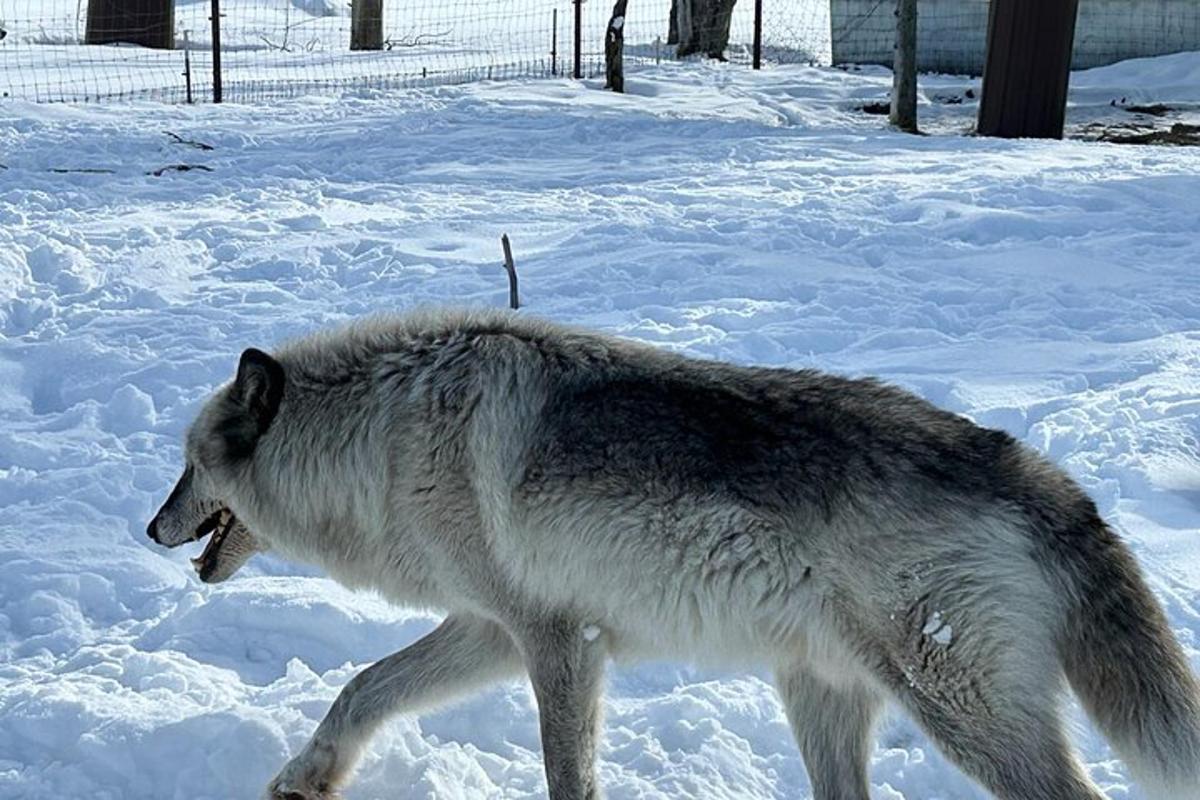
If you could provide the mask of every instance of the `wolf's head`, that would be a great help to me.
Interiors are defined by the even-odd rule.
[[[216,391],[203,408],[187,434],[185,470],[146,531],[153,541],[171,548],[212,535],[200,556],[192,560],[201,581],[212,583],[223,581],[235,573],[254,553],[266,549],[265,543],[257,537],[237,518],[230,506],[244,477],[244,471],[279,410],[284,390],[284,369],[275,359],[259,350],[249,349],[242,353],[235,380]]]

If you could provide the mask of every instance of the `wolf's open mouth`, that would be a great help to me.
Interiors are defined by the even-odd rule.
[[[191,559],[194,568],[202,581],[210,577],[217,566],[220,549],[236,522],[236,518],[233,513],[226,508],[222,508],[207,518],[197,527],[194,540],[198,540],[211,533],[213,533],[200,556]]]

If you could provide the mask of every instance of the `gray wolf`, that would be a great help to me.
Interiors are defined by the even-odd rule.
[[[223,580],[261,549],[318,565],[346,586],[375,589],[395,603],[443,610],[446,620],[425,638],[369,667],[346,685],[306,746],[268,786],[268,798],[334,798],[372,731],[391,714],[417,711],[499,680],[529,675],[537,707],[551,800],[600,798],[593,762],[599,734],[602,675],[607,658],[671,657],[770,667],[818,800],[867,800],[872,725],[886,699],[914,718],[945,755],[995,796],[1012,800],[1100,800],[1070,747],[1059,712],[1068,685],[1152,798],[1196,798],[1200,783],[1200,688],[1133,556],[1070,477],[1003,432],[988,430],[886,384],[799,370],[757,368],[691,359],[639,344],[504,313],[425,312],[364,322],[284,345],[272,355],[248,349],[233,380],[210,397],[186,436],[186,471],[147,531],[167,547],[211,536],[196,564],[202,580]]]

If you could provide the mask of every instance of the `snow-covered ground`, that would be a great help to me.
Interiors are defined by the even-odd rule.
[[[850,106],[881,94],[885,72],[685,65],[632,73],[625,98],[562,80],[293,100],[268,106],[40,106],[5,102],[0,120],[0,674],[0,799],[251,798],[299,746],[354,671],[425,632],[434,620],[343,589],[304,568],[260,556],[229,583],[209,588],[195,580],[185,553],[152,547],[144,526],[179,472],[181,436],[204,395],[231,375],[237,353],[368,312],[434,303],[504,304],[507,292],[498,235],[511,234],[527,311],[713,358],[883,376],[1037,447],[1073,473],[1133,545],[1196,668],[1200,657],[1200,149],[895,134]],[[601,774],[610,798],[807,798],[811,791],[779,706],[763,675],[710,673],[671,663],[612,671]],[[438,713],[393,721],[375,740],[347,797],[519,798],[544,796],[534,708],[527,687],[515,684]],[[895,718],[882,726],[870,776],[878,799],[981,798],[910,723]],[[1080,107],[1128,98],[1196,101],[1200,54],[1129,63],[1074,77]],[[1140,798],[1108,747],[1075,715],[1087,768],[1112,798]],[[961,105],[923,105],[931,128],[951,130],[970,115]],[[205,169],[147,174],[178,163]]]

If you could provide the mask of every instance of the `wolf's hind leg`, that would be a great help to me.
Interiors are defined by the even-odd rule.
[[[519,675],[523,664],[511,638],[498,624],[472,617],[451,616],[421,640],[365,669],[344,687],[304,750],[288,763],[269,786],[266,796],[272,800],[313,800],[330,797],[351,772],[367,739],[383,721],[394,714],[426,708],[502,679]]]
[[[601,723],[600,702],[606,648],[600,638],[570,619],[551,619],[530,626],[521,634],[521,643],[538,706],[545,767],[550,800],[597,800],[601,797],[594,773],[594,757]]]
[[[972,625],[963,625],[940,640],[930,627],[942,621],[922,606],[893,648],[876,665],[881,680],[948,758],[1000,800],[1104,800],[1072,751],[1059,716],[1064,686],[1052,645],[1036,627],[1010,619],[1004,614],[978,613]]]
[[[814,794],[814,800],[868,800],[867,766],[872,743],[872,729],[882,701],[875,692],[859,683],[835,687],[808,669],[793,666],[776,671],[776,685],[783,701],[791,728],[802,753]]]
[[[969,717],[951,713],[920,698],[909,698],[905,704],[915,715],[923,728],[944,754],[1001,800],[1105,800],[1089,779],[1071,750],[1054,712],[1055,698],[1027,699],[1015,694],[994,707],[990,714]]]

